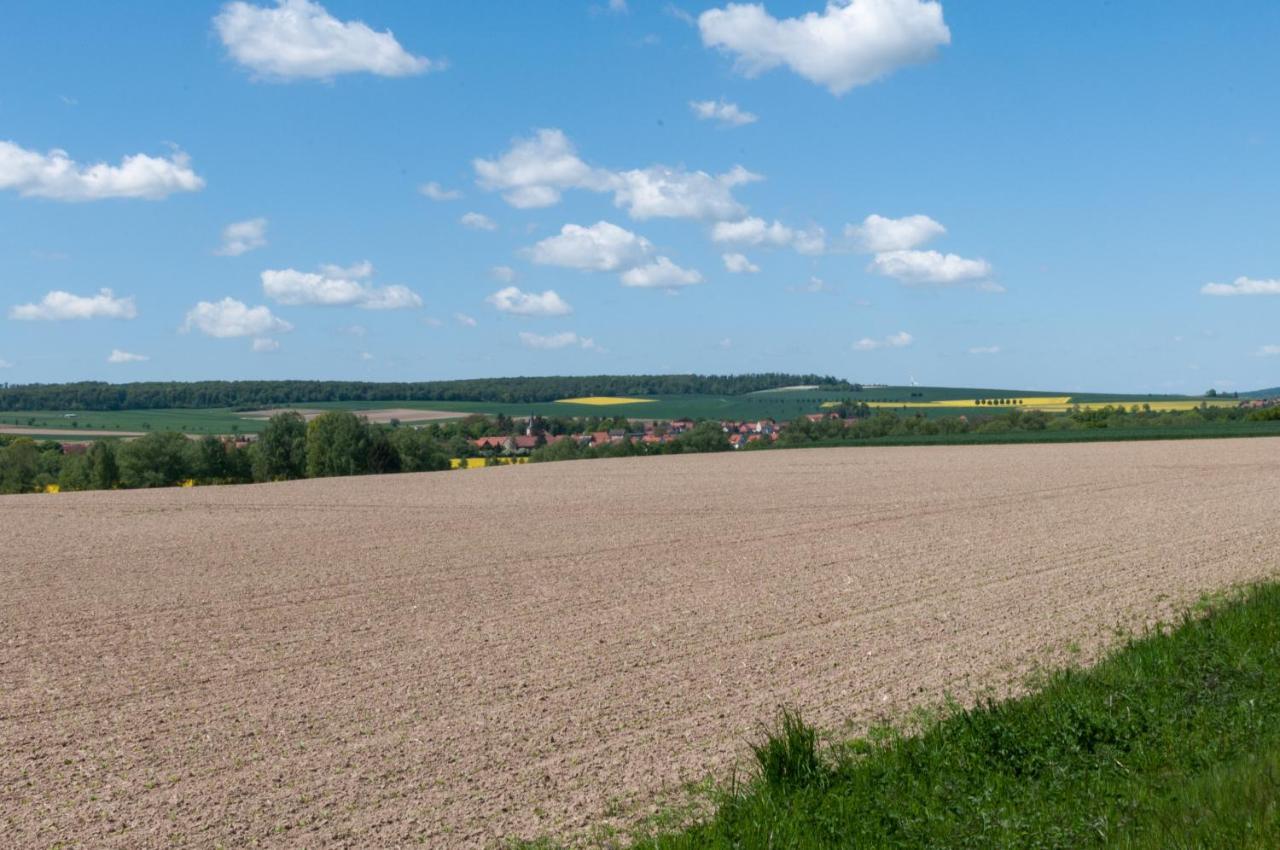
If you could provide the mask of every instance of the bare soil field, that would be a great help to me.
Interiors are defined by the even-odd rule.
[[[109,430],[43,428],[0,425],[0,434],[32,436],[57,436],[80,437],[110,436],[121,437],[134,437],[143,436],[146,432]]]
[[[485,847],[511,835],[581,835],[595,823],[624,823],[710,773],[722,779],[779,704],[795,705],[820,726],[857,730],[920,705],[1015,689],[1031,666],[1077,642],[1086,661],[1112,640],[1117,624],[1140,625],[1188,605],[1204,592],[1274,574],[1280,558],[1280,439],[1009,446],[830,449],[589,461],[440,473],[218,488],[0,497],[0,844],[17,847]]]

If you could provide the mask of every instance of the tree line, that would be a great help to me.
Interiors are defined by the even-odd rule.
[[[702,421],[669,442],[650,444],[629,440],[586,446],[573,439],[547,440],[550,436],[634,429],[626,417],[535,417],[531,420],[476,414],[457,421],[429,423],[418,428],[373,424],[349,411],[335,409],[307,422],[298,412],[273,415],[255,443],[241,444],[210,436],[195,440],[177,432],[156,432],[130,441],[99,440],[79,454],[64,454],[58,442],[0,435],[0,493],[29,493],[54,485],[64,490],[164,487],[192,481],[201,485],[279,481],[321,477],[442,470],[450,467],[450,459],[495,454],[495,450],[478,448],[473,441],[485,436],[509,436],[533,431],[539,443],[530,453],[531,462],[646,455],[728,451],[732,447],[720,421]],[[1176,428],[1245,421],[1280,421],[1280,405],[1257,410],[1205,406],[1191,411],[1158,412],[1144,406],[1081,408],[1060,414],[1014,409],[994,415],[928,417],[872,408],[849,400],[835,409],[836,416],[813,421],[804,416],[786,425],[776,443],[764,438],[745,444],[743,451],[905,437],[983,435],[1101,429]]]
[[[700,394],[730,396],[787,386],[814,385],[824,389],[853,390],[850,382],[829,376],[761,373],[741,375],[623,375],[524,377],[393,383],[346,381],[237,381],[108,383],[100,382],[10,385],[0,385],[0,411],[73,410],[137,410],[183,408],[250,408],[323,402],[462,401],[505,403],[539,403],[574,397],[672,395]]]

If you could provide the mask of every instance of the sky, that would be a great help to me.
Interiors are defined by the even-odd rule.
[[[1280,385],[1280,51],[1280,3],[973,2],[770,0],[762,4],[641,2],[371,3],[343,0],[82,3],[20,0],[6,4],[0,29],[0,383],[291,378],[391,381],[548,374],[815,372],[871,383],[1162,393],[1245,390]]]

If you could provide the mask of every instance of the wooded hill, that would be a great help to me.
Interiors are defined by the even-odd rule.
[[[73,410],[142,410],[176,408],[256,408],[270,405],[357,401],[471,401],[509,403],[548,402],[571,397],[598,396],[711,395],[731,396],[789,386],[812,385],[831,390],[853,389],[849,382],[829,376],[765,373],[740,375],[668,375],[519,377],[396,383],[344,381],[237,381],[110,383],[97,382],[0,386],[0,411]]]

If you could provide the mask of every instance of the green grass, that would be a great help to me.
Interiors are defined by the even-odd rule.
[[[1134,639],[1090,670],[1069,669],[1047,675],[1031,695],[940,715],[912,735],[891,734],[824,747],[813,729],[789,712],[755,748],[758,767],[753,779],[723,792],[714,815],[702,823],[665,834],[641,836],[635,846],[649,850],[751,850],[755,848],[1133,848],[1280,848],[1280,587],[1273,584],[1207,603],[1175,627]]]

